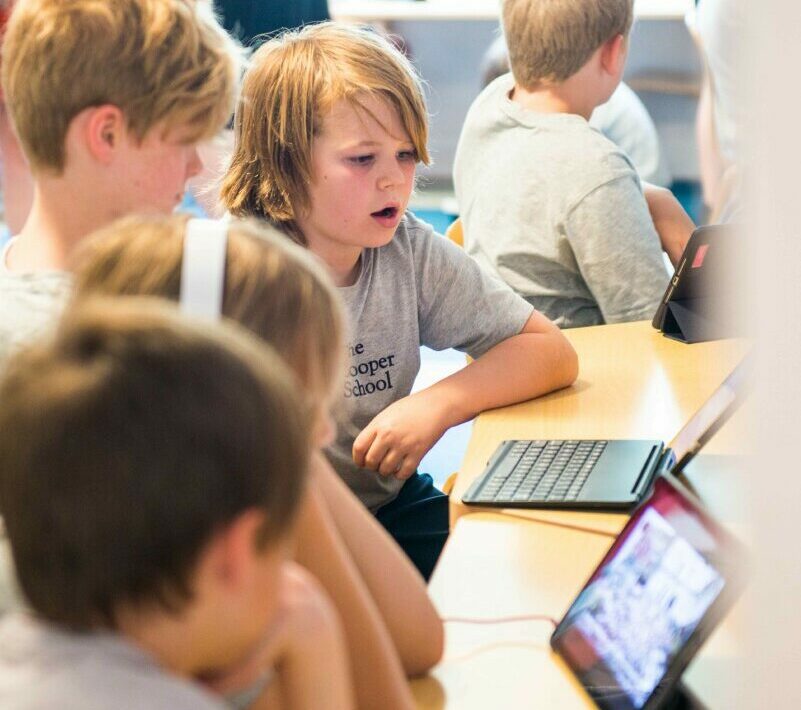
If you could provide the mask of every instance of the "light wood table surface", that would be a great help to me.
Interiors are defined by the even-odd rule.
[[[524,521],[501,514],[481,513],[460,517],[430,583],[430,594],[446,623],[446,650],[443,660],[428,677],[411,682],[419,710],[484,710],[488,708],[518,709],[529,708],[576,710],[596,707],[559,657],[550,650],[549,640],[554,625],[540,619],[481,625],[458,623],[446,620],[456,618],[488,619],[514,616],[547,615],[559,620],[613,542],[613,537],[536,521]],[[746,629],[743,599],[714,632],[683,677],[694,694],[711,709],[732,707],[743,689],[739,683]]]
[[[745,355],[749,345],[743,341],[719,341],[688,346],[665,338],[644,322],[564,331],[579,354],[581,375],[573,387],[530,402],[482,414],[477,420],[452,496],[452,516],[455,526],[429,587],[442,617],[480,619],[538,614],[560,619],[627,520],[625,515],[560,511],[488,510],[460,504],[460,496],[483,469],[486,461],[501,440],[515,438],[655,438],[669,441]],[[482,625],[451,622],[446,625],[446,652],[442,663],[426,678],[411,683],[419,707],[426,710],[541,707],[565,709],[594,707],[591,701],[547,643],[554,626],[544,619]],[[742,444],[749,423],[743,409],[726,425],[687,469],[687,478],[704,502],[739,536],[747,539],[747,461]],[[709,707],[729,707],[742,690],[737,683],[745,625],[742,601],[712,636],[684,677],[690,687]]]
[[[577,382],[571,387],[525,403],[484,413],[476,419],[470,441],[451,495],[451,522],[461,515],[482,509],[461,503],[461,497],[480,474],[499,443],[505,439],[661,439],[668,442],[721,383],[747,352],[748,345],[745,341],[727,340],[688,345],[665,338],[646,321],[564,330],[578,354],[580,372]],[[514,509],[512,514],[569,526],[618,533],[628,516],[620,514]],[[733,453],[745,427],[742,417],[736,417],[705,449],[705,453]]]
[[[458,521],[430,583],[431,596],[444,618],[460,617],[481,618],[537,614],[560,618],[584,582],[593,565],[600,561],[613,540],[608,535],[588,533],[534,521],[523,522],[501,515],[485,513],[465,516]],[[535,620],[505,624],[477,625],[446,622],[446,654],[429,677],[411,682],[419,709],[485,710],[489,708],[580,708],[593,706],[571,675],[558,669],[559,660],[551,651],[548,642],[554,627],[549,621]]]

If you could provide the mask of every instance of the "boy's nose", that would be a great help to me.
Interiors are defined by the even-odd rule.
[[[403,182],[404,176],[403,171],[396,161],[392,161],[392,163],[388,163],[379,178],[378,183],[380,189],[385,189],[393,187]]]

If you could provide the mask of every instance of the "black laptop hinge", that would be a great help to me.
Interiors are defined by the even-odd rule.
[[[641,489],[641,483],[649,486],[653,477],[650,475],[656,468],[658,464],[655,460],[661,452],[662,447],[655,445],[652,449],[650,454],[639,474],[631,490],[632,495]]]

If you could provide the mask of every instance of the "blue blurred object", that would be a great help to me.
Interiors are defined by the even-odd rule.
[[[208,216],[204,209],[197,201],[191,191],[186,190],[183,197],[181,204],[174,210],[179,213],[188,214],[194,217],[201,218],[205,218]]]
[[[432,225],[437,233],[444,234],[448,227],[457,217],[456,215],[447,214],[439,210],[427,209],[412,209],[412,211],[417,218]]]
[[[696,224],[700,225],[705,223],[706,213],[706,209],[703,202],[700,182],[693,180],[675,180],[671,186],[671,190]]]

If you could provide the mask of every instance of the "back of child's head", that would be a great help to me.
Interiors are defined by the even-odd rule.
[[[344,100],[369,115],[362,102],[365,97],[378,97],[387,101],[396,111],[414,147],[419,160],[428,163],[427,138],[427,116],[421,81],[408,59],[384,38],[372,31],[335,23],[322,23],[285,33],[263,45],[255,54],[245,76],[235,119],[236,147],[221,190],[223,204],[233,215],[266,218],[281,227],[299,243],[305,242],[295,223],[297,215],[310,208],[310,187],[315,177],[312,170],[312,147],[314,139],[322,130],[325,116],[337,102]]]
[[[133,135],[141,141],[155,126],[162,130],[181,129],[183,139],[190,143],[212,136],[225,125],[235,102],[240,67],[238,46],[218,24],[209,0],[17,0],[3,42],[2,85],[23,149],[33,168],[61,172],[65,164],[65,138],[71,121],[86,108],[108,104],[120,108]]]
[[[75,629],[115,626],[122,608],[178,613],[193,599],[193,575],[202,552],[214,536],[251,510],[264,515],[264,523],[253,542],[255,551],[278,543],[287,535],[302,493],[309,452],[305,407],[298,398],[293,377],[277,356],[236,325],[203,327],[180,318],[177,309],[155,299],[128,298],[87,303],[67,314],[55,335],[28,348],[10,361],[0,385],[0,505],[22,589],[35,612],[49,621]]]
[[[516,82],[525,89],[532,90],[543,84],[557,84],[565,81],[581,69],[600,46],[617,35],[627,35],[633,22],[633,0],[502,0],[502,23],[508,49],[511,68]]]
[[[344,346],[344,320],[339,298],[324,268],[313,255],[254,221],[235,220],[228,227],[222,315],[236,321],[270,344],[291,366],[309,391],[318,394],[340,380]],[[182,214],[166,218],[130,217],[122,219],[90,237],[77,255],[75,266],[75,294],[78,299],[99,295],[149,295],[178,300],[180,292],[184,239],[188,218]]]

